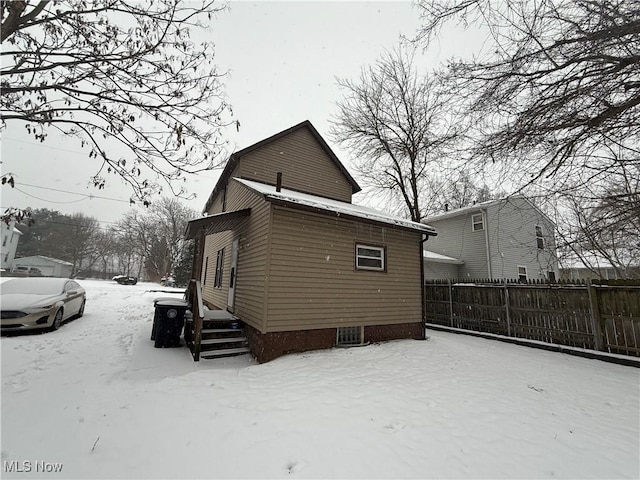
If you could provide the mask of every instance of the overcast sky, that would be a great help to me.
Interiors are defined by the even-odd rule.
[[[357,79],[362,67],[369,65],[386,49],[393,49],[401,35],[413,36],[420,23],[418,10],[409,2],[298,2],[234,2],[214,20],[208,32],[216,44],[217,65],[230,72],[225,81],[228,99],[241,126],[240,132],[230,128],[224,138],[230,142],[231,150],[243,148],[304,120],[311,120],[349,170],[351,162],[348,152],[340,150],[329,138],[329,121],[336,112],[335,102],[341,97],[335,77]],[[50,208],[65,213],[81,212],[96,218],[105,226],[118,220],[129,208],[130,190],[116,177],[111,177],[105,190],[97,190],[88,183],[100,165],[67,139],[52,137],[42,144],[37,143],[20,129],[10,125],[2,134],[2,173],[14,173],[17,189],[2,187],[2,207]],[[186,187],[198,197],[187,204],[200,212],[220,173],[216,170],[191,177]],[[465,38],[458,33],[439,42],[423,61],[425,67],[434,66],[451,55],[455,49],[465,48]]]

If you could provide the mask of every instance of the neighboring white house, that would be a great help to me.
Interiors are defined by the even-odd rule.
[[[13,268],[14,270],[20,267],[34,267],[39,269],[43,276],[52,277],[69,278],[72,272],[72,263],[57,259],[39,255],[34,256],[18,258],[14,260]]]
[[[20,237],[22,234],[15,226],[15,221],[11,221],[8,225],[5,223],[1,223],[0,231],[1,245],[0,253],[1,257],[0,267],[6,270],[10,270],[16,254],[17,247]]]
[[[434,227],[439,235],[430,238],[424,245],[426,251],[424,257],[425,279],[507,279],[528,280],[545,279],[558,280],[559,274],[554,233],[555,225],[550,218],[525,197],[518,196],[484,202],[425,218],[424,222]]]

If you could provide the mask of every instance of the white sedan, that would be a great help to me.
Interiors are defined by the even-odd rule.
[[[2,332],[49,328],[56,331],[64,321],[74,317],[79,317],[83,316],[86,300],[85,289],[74,280],[59,278],[6,278],[0,283],[1,303],[1,326]]]

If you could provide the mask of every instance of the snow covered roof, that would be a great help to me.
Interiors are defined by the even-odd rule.
[[[465,263],[461,260],[426,250],[423,250],[423,257],[425,261],[436,263],[447,263],[461,265]]]
[[[494,205],[505,204],[516,200],[520,200],[526,202],[534,209],[538,211],[543,215],[548,218],[546,214],[539,209],[530,199],[523,195],[514,195],[505,198],[490,200],[463,207],[427,217],[424,221],[429,222],[437,221],[473,212],[478,212]]]
[[[37,255],[33,256],[17,258],[16,257],[15,262],[18,263],[22,260],[23,261],[27,259],[41,259],[47,261],[64,265],[72,266],[73,264],[69,262],[62,260],[49,257],[41,255]]]
[[[235,178],[233,179],[258,193],[264,195],[266,200],[275,200],[284,202],[292,206],[307,207],[333,213],[339,216],[353,217],[374,222],[387,224],[424,233],[435,237],[436,233],[434,228],[428,225],[393,216],[371,208],[295,191],[282,188],[280,192],[275,191],[277,187],[250,180]]]

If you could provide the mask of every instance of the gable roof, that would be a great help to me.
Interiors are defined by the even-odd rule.
[[[30,256],[26,257],[16,258],[15,261],[17,264],[20,260],[33,259],[39,259],[54,263],[55,263],[68,266],[74,265],[70,262],[54,258],[41,255],[33,255],[35,256]]]
[[[300,123],[238,151],[231,154],[218,180],[203,209],[203,213],[209,209],[213,201],[222,188],[228,181],[241,158],[243,156],[303,128],[307,129],[327,155],[333,162],[347,180],[352,185],[352,194],[361,191],[361,187],[350,174],[329,146],[308,119]]]
[[[367,207],[291,190],[283,188],[278,192],[275,186],[245,179],[233,178],[237,181],[257,193],[262,194],[267,201],[296,209],[309,210],[338,217],[349,218],[366,221],[370,223],[389,225],[408,230],[418,231],[431,236],[437,235],[435,229],[428,225],[389,215],[383,212]]]
[[[513,200],[522,200],[529,204],[532,208],[536,210],[547,219],[550,223],[554,224],[554,222],[538,207],[528,198],[523,195],[514,195],[498,199],[490,200],[463,207],[438,214],[430,216],[424,219],[425,222],[432,222],[469,214],[473,212],[479,212],[487,208],[497,205],[509,202]]]

